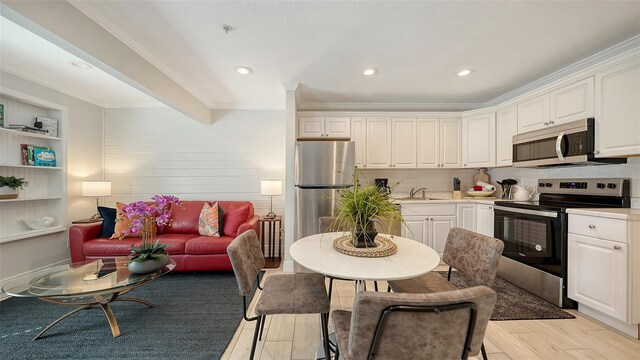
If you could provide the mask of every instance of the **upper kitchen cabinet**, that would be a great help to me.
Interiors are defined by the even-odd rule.
[[[516,106],[506,107],[508,108],[499,109],[496,113],[496,166],[512,166],[512,159],[513,149],[512,144],[513,136],[517,134],[518,128],[518,115]]]
[[[362,117],[353,117],[351,120],[351,139],[355,144],[355,166],[361,168],[365,168],[367,164],[366,161],[366,118]]]
[[[392,168],[392,122],[390,118],[367,118],[366,125],[366,155],[366,168]]]
[[[591,77],[564,87],[555,91],[550,94],[550,125],[556,125],[585,118],[592,117],[594,113],[594,78]]]
[[[462,144],[463,152],[462,156],[463,168],[482,167],[493,167],[496,163],[496,120],[495,113],[480,115],[464,118],[462,122]]]
[[[392,168],[416,168],[416,119],[394,118],[392,121]]]
[[[636,57],[603,70],[597,73],[595,77],[595,85],[596,99],[595,106],[596,136],[596,157],[620,157],[640,154],[640,57]]]
[[[348,117],[330,117],[308,116],[301,116],[299,119],[299,128],[298,139],[349,139],[351,136],[351,119]]]
[[[417,168],[459,168],[461,163],[460,142],[460,119],[418,119],[416,124],[418,137],[417,142]]]
[[[529,100],[518,104],[517,116],[518,126],[518,133],[522,133],[560,124],[593,116],[594,110],[594,77],[588,78],[566,86],[552,92]]]
[[[518,128],[518,133],[523,133],[543,128],[550,125],[550,113],[549,108],[550,98],[549,94],[545,94],[545,95],[537,97],[519,104],[517,105]]]

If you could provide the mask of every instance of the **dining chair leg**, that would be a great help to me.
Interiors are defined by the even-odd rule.
[[[485,348],[484,343],[482,343],[481,348],[481,350],[482,356],[484,360],[488,360],[488,358]]]
[[[390,285],[388,285],[387,290],[387,292],[391,292],[392,290]]]
[[[259,336],[258,340],[261,341],[262,341],[262,339],[264,328],[266,321],[266,315],[264,316],[262,316],[262,320],[261,323]]]
[[[327,313],[321,313],[320,316],[321,316],[321,320],[322,332],[325,357],[326,360],[330,360],[331,358],[331,353],[329,341],[328,324],[328,320],[329,314]]]
[[[375,292],[378,292],[378,285],[377,281],[374,281],[374,286]]]
[[[254,359],[255,350],[262,321],[263,316],[258,316],[253,338],[252,346],[249,359],[252,360]]]
[[[339,360],[340,355],[339,346],[340,345],[336,344],[335,354],[334,356],[334,360]]]
[[[329,303],[331,303],[332,295],[332,291],[334,278],[333,277],[329,277],[329,282],[328,295]]]

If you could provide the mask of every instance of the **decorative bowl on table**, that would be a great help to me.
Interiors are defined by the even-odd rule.
[[[488,197],[494,194],[496,192],[494,191],[466,191],[467,195],[475,197]]]
[[[49,228],[54,224],[54,219],[51,217],[41,217],[43,218],[28,219],[24,219],[22,220],[25,225],[34,230],[41,230]]]

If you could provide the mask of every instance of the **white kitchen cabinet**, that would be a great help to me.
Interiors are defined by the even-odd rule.
[[[636,265],[640,263],[640,209],[567,209],[568,214],[567,291],[568,297],[578,302],[578,310],[636,338],[640,338],[640,267]]]
[[[512,160],[513,148],[512,144],[513,136],[517,134],[518,130],[518,115],[516,106],[511,106],[506,108],[500,109],[496,112],[496,166],[512,166]]]
[[[568,237],[568,297],[576,301],[621,321],[627,322],[628,286],[628,244],[616,242],[570,233]]]
[[[301,116],[299,119],[299,127],[298,138],[304,139],[317,138],[348,139],[351,135],[351,121],[349,117],[331,117],[309,116]]]
[[[484,235],[494,237],[494,206],[491,204],[478,204],[476,214],[477,214],[476,221],[476,232]]]
[[[476,203],[458,203],[457,206],[457,221],[456,223],[458,227],[471,231],[476,231]]]
[[[491,167],[495,166],[496,160],[496,134],[495,127],[496,123],[495,112],[487,114],[469,117],[463,119],[462,130],[463,130],[462,143],[463,152],[462,160],[464,168],[483,167]]]
[[[355,166],[362,168],[367,168],[366,155],[366,118],[362,117],[355,117],[351,119],[351,139],[355,144]]]
[[[543,95],[518,104],[517,108],[518,126],[518,134],[523,133],[544,128],[550,125],[550,98],[549,94]]]
[[[557,125],[594,116],[594,77],[588,78],[577,82],[552,92],[550,95],[550,125]]]
[[[401,236],[419,241],[431,247],[435,250],[442,256],[447,237],[450,229],[456,226],[456,204],[438,204],[434,205],[424,204],[401,204],[401,213],[407,225],[402,227]]]
[[[367,158],[366,159],[367,168],[392,168],[392,123],[390,118],[367,118],[366,141],[367,144],[366,149]]]
[[[636,57],[596,73],[595,80],[595,88],[596,98],[595,102],[596,140],[596,157],[612,157],[640,155],[640,57]]]
[[[394,118],[392,121],[392,168],[416,168],[416,119]]]
[[[417,144],[417,168],[458,168],[461,166],[460,131],[461,124],[459,119],[417,119],[417,131],[418,135]]]

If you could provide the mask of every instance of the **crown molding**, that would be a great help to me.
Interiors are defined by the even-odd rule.
[[[334,102],[326,103],[304,102],[298,106],[298,110],[303,111],[364,111],[415,111],[419,112],[424,111],[430,112],[435,111],[462,111],[474,109],[485,105],[482,103],[332,103]]]
[[[553,83],[572,76],[576,76],[582,71],[586,71],[608,60],[624,55],[640,48],[640,34],[621,42],[615,45],[574,63],[518,88],[495,98],[483,104],[483,107],[499,105]]]
[[[168,77],[186,90],[203,103],[211,107],[210,100],[203,94],[198,93],[187,81],[183,81],[177,73],[173,71],[145,48],[97,11],[90,5],[90,1],[82,0],[68,0],[68,2],[122,42],[162,72]]]
[[[63,87],[58,83],[51,83],[12,68],[5,65],[1,65],[0,70],[41,86],[45,87],[51,90],[59,92],[69,96],[103,108],[105,107],[105,103],[82,92],[76,90]]]

